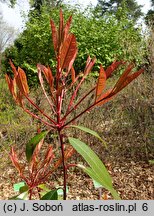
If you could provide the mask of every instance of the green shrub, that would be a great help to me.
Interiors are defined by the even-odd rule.
[[[141,28],[135,27],[133,21],[128,20],[124,12],[119,11],[121,18],[119,21],[114,15],[106,14],[98,19],[93,10],[89,8],[82,12],[81,9],[71,8],[64,6],[65,18],[72,14],[73,14],[73,24],[71,30],[76,36],[78,44],[78,55],[75,64],[75,68],[78,73],[84,69],[86,60],[88,55],[96,56],[97,61],[92,73],[93,77],[98,75],[97,71],[100,63],[105,67],[111,64],[115,58],[119,60],[121,59],[135,62],[137,66],[144,63],[144,58],[146,54],[145,44],[143,36],[141,34]],[[42,8],[42,12],[39,16],[34,13],[31,13],[29,20],[26,24],[25,30],[21,34],[12,47],[8,48],[4,53],[5,59],[3,62],[3,72],[9,72],[10,68],[8,62],[11,57],[15,65],[20,65],[26,72],[30,85],[34,86],[37,80],[36,65],[38,62],[45,65],[49,65],[55,72],[55,60],[53,46],[51,42],[51,35],[49,22],[51,15],[57,24],[58,22],[58,9],[55,8],[50,11],[46,8]]]

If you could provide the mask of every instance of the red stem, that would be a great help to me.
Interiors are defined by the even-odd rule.
[[[43,112],[31,99],[26,95],[24,95],[29,102],[40,112],[49,120],[54,124],[56,125],[56,122]]]
[[[55,126],[45,121],[38,116],[31,112],[27,109],[23,108],[25,112],[26,112],[35,118],[39,120],[45,124],[46,125],[50,127],[55,128]]]
[[[41,199],[40,190],[41,192],[40,188],[37,187],[37,191],[38,193],[39,199]]]
[[[67,112],[63,118],[62,117],[62,121],[66,119],[66,118],[72,111],[76,109],[81,102],[91,93],[95,90],[96,86],[90,90],[85,96],[81,98],[79,102],[68,112]]]
[[[69,103],[68,108],[66,112],[67,114],[69,112],[73,102],[79,89],[85,78],[85,76],[83,76],[81,80],[77,86],[74,92],[73,93]]]
[[[33,193],[31,188],[29,191],[29,200],[32,200],[32,195]]]
[[[95,102],[83,111],[69,121],[65,124],[63,125],[61,129],[62,129],[68,125],[72,122],[74,121],[86,112],[90,110],[98,104],[104,100],[108,98],[110,97],[108,96],[113,97],[113,95],[109,95],[100,100],[96,102]]]
[[[59,83],[60,81],[62,85],[61,75],[63,74],[61,74],[60,61],[60,55],[58,55],[57,60],[57,67],[56,80],[57,78],[56,83],[56,89],[57,93],[56,91],[57,105],[57,126],[59,127],[57,127],[59,139],[59,141],[61,149],[62,158],[63,174],[63,200],[66,200],[66,189],[67,173],[67,169],[65,163],[64,149],[63,136],[61,133],[61,126],[62,128],[61,121],[61,111],[63,98],[64,94],[64,90],[62,88],[62,92],[59,93],[58,91],[59,89]]]
[[[60,129],[58,132],[59,138],[61,149],[62,158],[63,172],[63,200],[66,200],[67,195],[66,192],[67,178],[67,166],[65,164],[64,150],[63,135],[62,136]]]
[[[40,83],[43,93],[45,96],[50,106],[53,111],[54,114],[56,114],[55,110],[53,105],[49,99],[49,97],[48,97],[43,84],[43,81],[42,74],[40,78],[39,76]],[[42,82],[41,80],[42,78]]]

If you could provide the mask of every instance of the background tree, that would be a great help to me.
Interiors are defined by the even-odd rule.
[[[148,11],[145,17],[145,20],[148,27],[149,32],[148,49],[149,52],[148,53],[149,60],[150,64],[150,68],[151,74],[153,78],[154,81],[154,0],[151,0],[151,4],[152,8]]]
[[[149,10],[148,11],[145,17],[146,24],[151,27],[153,27],[154,25],[154,0],[151,0],[151,4],[152,8]]]
[[[55,7],[60,5],[63,1],[64,0],[29,0],[29,2],[30,6],[36,10],[40,11],[41,7],[44,5],[45,5],[49,7]],[[10,7],[14,7],[16,3],[17,4],[19,1],[19,0],[0,0],[0,2],[5,3],[7,3]],[[21,0],[20,1],[21,2]]]
[[[16,5],[17,0],[0,0],[0,2],[5,3],[7,3],[10,7],[14,7],[15,3]]]
[[[134,29],[134,23],[130,22],[124,15],[121,20],[117,22],[117,20],[114,16],[110,15],[98,18],[94,16],[90,9],[89,15],[88,13],[88,8],[84,14],[79,10],[74,9],[70,10],[65,6],[63,6],[63,10],[66,18],[72,14],[73,14],[73,24],[71,30],[77,37],[79,53],[75,62],[75,68],[78,73],[81,72],[78,70],[83,70],[85,66],[83,62],[85,62],[89,54],[92,56],[97,58],[97,62],[92,74],[97,75],[98,68],[101,63],[105,68],[112,63],[114,59],[119,59],[127,60],[135,62],[139,66],[143,61],[145,47],[142,35],[140,29]],[[10,69],[9,62],[10,57],[16,65],[20,65],[26,72],[30,81],[32,85],[35,79],[37,79],[36,66],[38,62],[45,65],[49,65],[54,71],[55,57],[53,47],[51,41],[50,21],[51,16],[58,23],[58,18],[59,9],[55,8],[51,9],[50,12],[44,7],[41,12],[40,16],[34,16],[34,12],[30,20],[26,24],[25,30],[18,38],[13,44],[15,45],[5,50],[5,59],[3,62],[4,71],[9,71]]]
[[[47,6],[45,7],[51,8],[58,7],[62,4],[63,0],[29,0],[30,5],[32,9],[39,12],[40,14],[42,6]]]
[[[128,18],[131,19],[135,20],[137,21],[143,14],[141,10],[142,8],[142,6],[137,4],[136,0],[105,0],[98,0],[98,3],[96,7],[96,11],[97,11],[99,15],[102,15],[107,12],[111,13],[116,15],[117,12],[119,7],[126,7],[128,12],[127,13]]]
[[[2,58],[2,54],[5,48],[10,45],[13,41],[15,36],[15,32],[14,28],[8,25],[3,19],[2,13],[0,11],[0,72],[1,70],[1,64]]]

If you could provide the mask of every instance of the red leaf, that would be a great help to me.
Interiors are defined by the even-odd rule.
[[[18,104],[22,107],[23,107],[23,103],[22,98],[23,100],[21,93],[19,92],[17,92],[16,83],[15,77],[13,80],[6,74],[6,81],[7,81],[10,92],[12,95],[16,103]]]
[[[14,91],[14,83],[12,79],[6,74],[5,77],[9,88],[10,92],[13,96],[14,97],[16,98],[16,95]]]
[[[16,68],[11,60],[9,60],[9,62],[15,77],[16,77],[18,73],[16,69]]]
[[[39,64],[37,64],[38,76],[41,86],[43,89],[44,91],[43,80],[42,75],[42,71],[43,69],[42,68],[43,66]],[[47,76],[45,73],[45,78]]]
[[[106,103],[112,99],[114,95],[110,97],[105,98],[107,99],[102,99],[102,101],[96,105],[99,106],[100,106]]]
[[[76,47],[76,52],[74,52],[74,57],[73,55],[72,59],[69,64],[68,69],[68,73],[70,71],[76,58],[78,50],[77,49]]]
[[[63,33],[64,33],[64,41],[67,37],[70,29],[70,26],[72,21],[72,17],[71,15],[65,25]]]
[[[126,77],[126,72],[125,75],[124,77],[123,75],[123,83],[121,78],[120,78],[122,83],[118,84],[116,89],[115,87],[113,90],[109,90],[105,93],[101,95],[101,98],[100,96],[98,103],[99,101],[101,102],[96,105],[99,106],[100,106],[112,99],[113,97],[114,96],[120,91],[124,88],[132,81],[136,78],[142,73],[143,73],[144,69],[140,69],[140,70],[130,75],[128,75],[129,73],[130,68],[131,70],[131,66],[129,66],[126,71],[124,71],[127,72],[127,76]]]
[[[29,88],[27,82],[27,80],[25,72],[19,67],[18,68],[18,74],[16,78],[15,77],[17,85],[22,94],[26,95],[29,94]]]
[[[113,92],[114,94],[120,91],[118,90],[120,89],[122,84],[123,84],[126,79],[128,75],[132,70],[134,66],[133,64],[129,64],[127,68],[121,76],[115,85],[113,89]]]
[[[84,75],[87,76],[89,74],[93,67],[96,61],[96,58],[91,59],[89,56],[86,63],[85,71],[84,69]]]
[[[48,79],[50,87],[50,91],[53,92],[54,88],[54,76],[53,78],[52,72],[49,66],[48,66],[47,70],[48,68]]]
[[[140,70],[130,75],[128,75],[126,79],[121,86],[120,90],[118,91],[120,91],[125,87],[136,78],[142,73],[144,72],[144,69],[140,69]]]
[[[49,83],[50,87],[53,88],[53,84],[54,78],[52,74],[52,72],[49,66],[48,68],[43,65],[39,64],[37,64],[38,72],[39,73],[40,72],[41,73],[42,71],[46,79],[47,83]],[[39,76],[42,83],[43,81],[42,77],[40,77],[40,73]]]
[[[63,16],[62,9],[60,9],[60,15],[59,28],[59,44],[61,44],[64,38],[63,37],[63,32],[64,24],[64,20]]]
[[[11,147],[10,158],[13,164],[21,175],[22,171],[22,170],[18,161],[17,154],[15,152],[13,147]]]
[[[49,83],[48,75],[48,71],[46,67],[44,65],[38,64],[37,65],[38,73],[39,73],[43,72],[47,82]],[[43,82],[42,78],[41,81]]]
[[[57,51],[58,43],[58,36],[57,29],[52,19],[51,18],[50,22],[52,33],[52,39],[54,47],[55,53]]]
[[[111,75],[113,71],[117,69],[119,65],[124,64],[124,62],[122,61],[115,61],[106,69],[105,73],[106,71],[106,76],[108,79]]]
[[[98,101],[100,96],[101,96],[102,93],[105,87],[106,81],[106,74],[101,64],[100,66],[100,70],[97,84],[96,89],[96,101]]]
[[[53,150],[51,146],[49,146],[45,156],[45,158],[43,162],[44,166],[44,172],[46,170],[55,156],[54,155]]]
[[[34,150],[33,154],[31,158],[31,161],[36,161],[36,157],[37,158],[43,144],[44,140],[43,138],[36,146]]]
[[[61,51],[60,59],[60,63],[61,69],[68,68],[68,70],[70,70],[72,66],[76,56],[77,52],[76,39],[74,35],[73,34],[69,34],[69,35],[65,41],[64,41]]]
[[[69,159],[75,152],[75,149],[72,147],[68,147],[64,153],[64,155],[65,161]],[[59,167],[62,162],[62,157],[60,158],[59,159],[54,165],[54,170],[55,170]]]
[[[97,100],[98,104],[97,102],[97,106],[100,106],[104,104],[110,100],[112,99],[113,95],[111,96],[112,89],[109,89],[108,91],[104,93],[100,96],[99,100]],[[99,103],[99,101],[100,101],[100,102]]]
[[[63,88],[64,90],[64,86],[60,84],[59,85],[59,86],[56,93],[58,97],[59,96],[63,93],[62,92]]]
[[[72,156],[75,152],[75,149],[71,147],[68,147],[64,154],[64,156],[65,160],[66,160]]]
[[[35,168],[37,164],[37,160],[39,153],[44,141],[44,139],[42,139],[36,146],[36,147],[33,153],[29,164],[29,168],[32,173]]]

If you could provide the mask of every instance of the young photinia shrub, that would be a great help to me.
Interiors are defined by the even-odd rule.
[[[25,185],[19,189],[20,194],[12,198],[21,199],[28,199],[37,198],[44,199],[44,194],[46,197],[46,193],[51,191],[47,188],[45,184],[54,171],[56,171],[61,164],[62,163],[62,159],[60,156],[56,161],[52,162],[55,157],[52,146],[48,144],[48,147],[45,153],[43,158],[41,157],[40,152],[42,146],[44,141],[44,137],[47,135],[48,131],[46,131],[39,134],[38,134],[27,143],[26,148],[26,162],[24,159],[24,163],[18,162],[20,161],[15,151],[14,147],[11,148],[10,157],[13,164],[16,168],[17,169],[22,180],[24,181]],[[70,146],[65,150],[64,155],[65,161],[70,157],[71,157],[74,151],[74,149]],[[53,198],[57,197],[57,189],[53,191],[52,192],[53,194]],[[50,199],[52,199],[52,197],[49,193]]]
[[[48,66],[44,66],[40,64],[37,65],[38,75],[43,94],[46,99],[50,109],[45,111],[40,107],[30,98],[26,75],[24,71],[18,66],[18,70],[10,60],[11,67],[15,77],[12,79],[6,74],[6,78],[11,93],[17,104],[26,112],[46,126],[48,130],[48,133],[57,133],[59,140],[59,145],[61,149],[61,159],[63,170],[63,199],[66,199],[67,171],[70,166],[77,166],[84,170],[87,174],[102,185],[109,190],[115,199],[120,199],[117,193],[112,186],[112,180],[105,167],[96,154],[85,144],[76,138],[68,137],[65,129],[72,126],[96,136],[97,138],[101,139],[96,132],[81,126],[73,126],[77,119],[92,109],[98,106],[101,106],[109,101],[131,82],[133,80],[139,76],[143,71],[143,69],[132,73],[134,66],[131,62],[128,66],[126,62],[120,61],[114,61],[105,71],[101,64],[99,74],[99,75],[95,85],[78,99],[77,97],[80,87],[91,71],[97,59],[88,57],[84,71],[78,75],[73,66],[77,53],[77,43],[74,34],[69,32],[72,19],[71,15],[65,25],[62,12],[60,9],[60,16],[59,27],[58,31],[52,19],[50,22],[52,33],[52,37],[56,60],[56,72],[53,76],[52,69]],[[89,167],[67,163],[65,156],[65,147],[67,151],[66,138],[76,151],[81,154],[88,163]],[[110,89],[106,90],[106,81],[111,75],[120,65],[126,66],[125,70],[114,86]],[[39,145],[35,138],[31,143],[34,149],[26,147],[26,155],[30,154],[29,161],[33,161],[35,157],[35,152],[39,147]],[[87,107],[83,106],[84,101],[92,95],[90,102]],[[17,163],[14,158],[16,157],[12,150],[11,158],[15,166],[18,167]],[[42,174],[36,168],[37,178]],[[29,175],[29,182],[33,182],[31,174]],[[52,161],[53,156],[51,152],[49,161]],[[45,156],[49,159],[48,152]],[[49,87],[45,86],[45,80]],[[42,173],[46,175],[46,170]],[[34,186],[38,186],[37,182]],[[43,164],[46,160],[45,157]],[[40,181],[39,184],[43,182]]]

